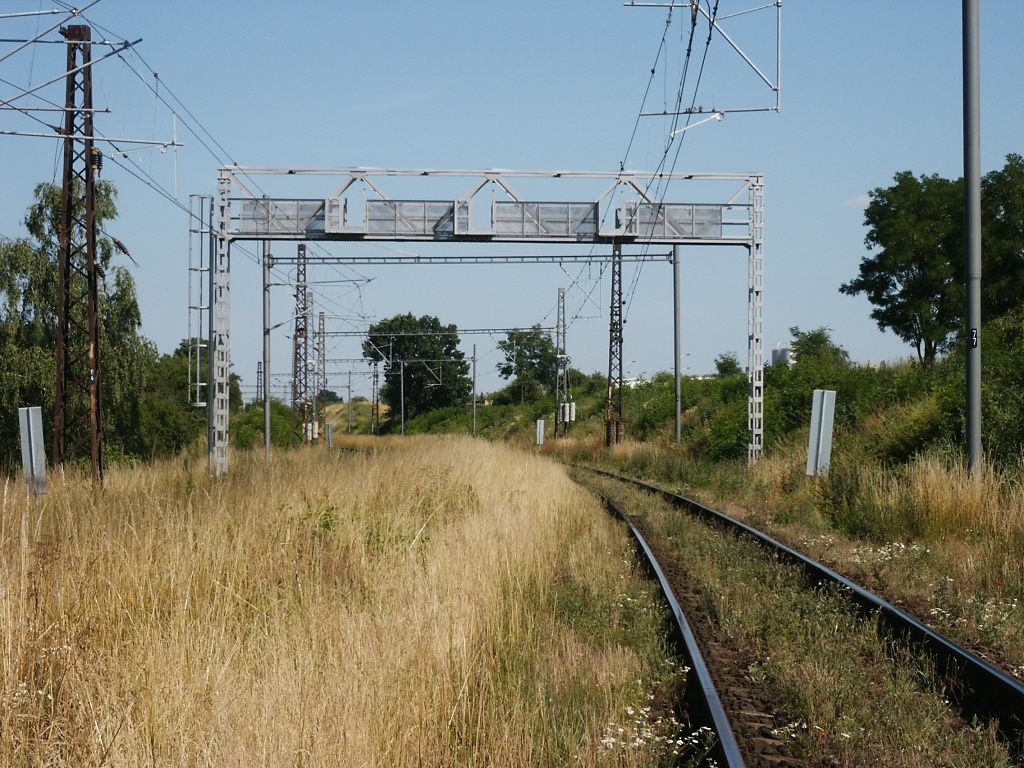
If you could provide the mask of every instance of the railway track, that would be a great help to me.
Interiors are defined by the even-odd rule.
[[[767,553],[802,570],[810,584],[829,587],[842,593],[864,615],[874,616],[890,634],[906,640],[932,661],[936,677],[945,683],[945,694],[969,723],[974,717],[998,724],[999,734],[1019,760],[1024,742],[1024,684],[840,573],[784,544],[757,529],[668,489],[610,471],[582,465],[577,468],[624,483],[655,495],[700,520],[756,542]],[[743,668],[743,660],[727,659],[722,665],[714,658],[730,651],[715,647],[714,640],[701,636],[716,676],[725,678],[716,692],[706,662],[700,660],[701,667],[689,662],[697,678],[693,691],[687,690],[688,706],[719,734],[723,751],[715,758],[723,765],[743,765],[744,753],[752,763],[776,766],[801,765],[800,761],[786,754],[785,744],[779,744],[767,713],[742,685],[735,685],[728,672],[722,673],[719,667]],[[696,637],[669,582],[679,580],[668,578],[638,526],[620,505],[605,497],[606,504],[626,522],[661,586],[679,627],[678,634],[685,639],[686,655],[701,659]],[[730,722],[724,712],[713,717],[713,705],[721,708],[724,699],[734,722]],[[695,604],[683,595],[683,605]],[[737,738],[745,749],[738,749]]]
[[[698,642],[665,574],[648,543],[628,513],[608,497],[604,497],[606,507],[626,523],[633,538],[644,557],[645,566],[661,588],[663,598],[672,615],[672,632],[678,648],[690,670],[687,676],[685,699],[691,721],[694,725],[711,728],[717,734],[717,741],[709,756],[724,768],[741,768],[745,764],[726,712],[702,655]]]

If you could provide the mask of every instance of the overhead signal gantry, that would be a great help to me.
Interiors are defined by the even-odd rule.
[[[198,238],[198,253],[209,251],[209,407],[211,471],[220,476],[228,469],[228,391],[230,348],[230,258],[232,242],[241,241],[429,242],[490,244],[505,243],[610,245],[612,291],[609,334],[608,443],[622,439],[622,262],[651,260],[650,246],[671,245],[674,285],[679,283],[679,248],[686,245],[744,247],[748,253],[748,399],[749,459],[756,459],[763,450],[763,175],[754,173],[734,173],[466,170],[365,168],[250,168],[227,166],[220,168],[216,195],[196,205],[204,217],[198,223],[190,216],[190,252]],[[277,177],[280,183],[319,177],[337,180],[321,197],[273,196],[251,192],[255,177]],[[385,179],[401,178],[403,188],[438,180],[469,179],[465,193],[451,197],[391,197],[384,191]],[[555,195],[527,198],[515,189],[519,183],[530,185],[601,186],[596,194],[565,200]],[[488,187],[504,198],[491,200],[489,218],[482,220],[478,197]],[[325,257],[333,264],[368,263],[364,254]],[[685,186],[688,200],[660,201],[671,181],[673,193]],[[554,253],[549,256],[498,257],[512,261],[565,261]],[[674,334],[679,339],[678,290],[674,304]],[[623,253],[623,247],[642,246],[642,253]],[[400,262],[401,258],[379,257],[383,263]],[[661,194],[651,192],[655,183],[663,188]],[[462,257],[462,263],[475,263],[475,257]],[[417,263],[431,263],[431,258],[417,258]]]

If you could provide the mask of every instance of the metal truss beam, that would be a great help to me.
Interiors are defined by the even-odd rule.
[[[543,255],[515,254],[506,255],[440,256],[425,256],[405,254],[375,255],[370,256],[358,255],[344,255],[310,256],[308,262],[317,264],[354,266],[363,265],[405,265],[409,264],[430,265],[474,264],[566,263],[601,263],[607,261],[606,257],[591,254]],[[662,253],[631,253],[622,255],[623,262],[653,262],[658,261],[671,262],[672,256],[671,251]],[[747,240],[739,240],[729,244],[742,246],[747,244]],[[277,259],[277,263],[294,263],[294,259]]]
[[[739,192],[722,201],[722,189],[697,189],[695,182],[744,189],[752,175],[622,171],[608,172],[354,168],[332,169],[259,169],[230,166],[220,169],[235,178],[239,194],[231,197],[231,220],[227,235],[233,239],[267,239],[317,241],[427,241],[481,243],[498,243],[685,244],[746,245],[748,218],[744,204],[734,202]],[[239,179],[261,174],[289,177],[318,175],[339,177],[340,185],[319,197],[255,196]],[[467,177],[467,189],[459,196],[396,198],[384,192],[386,177],[416,178],[418,186],[431,177]],[[545,186],[570,186],[573,197],[566,201],[566,192],[546,193],[535,200],[515,190],[516,182],[524,179],[533,184],[545,178]],[[663,201],[652,189],[675,181],[686,182],[691,198],[700,191],[700,197],[692,202]],[[486,224],[475,211],[481,191],[490,188],[497,194],[490,202],[490,220]],[[578,192],[580,182],[602,182],[585,193]],[[416,185],[406,180],[402,189]]]
[[[391,332],[384,334],[388,337],[424,336],[485,335],[506,334],[521,331],[538,330],[546,332],[553,332],[555,327],[529,327],[503,328],[485,328],[457,329],[453,331],[420,332],[408,331]],[[366,337],[370,335],[370,331],[326,331],[323,335],[334,337]]]

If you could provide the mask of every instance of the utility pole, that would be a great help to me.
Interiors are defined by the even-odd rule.
[[[352,401],[351,371],[348,372],[347,393],[347,406],[346,410],[347,414],[347,432],[351,435],[353,428],[353,415],[352,410],[353,406]]]
[[[327,388],[325,341],[326,335],[325,314],[322,310],[318,316],[318,329],[315,342],[316,348],[316,372],[313,396],[313,420],[318,426],[320,422],[318,411],[318,398]],[[324,425],[326,430],[326,417],[324,413]],[[319,425],[316,432],[319,434]]]
[[[472,434],[476,437],[477,427],[477,348],[475,342],[473,345],[472,362],[473,384],[472,422]]]
[[[379,374],[378,361],[374,360],[372,374],[372,401],[371,424],[371,431],[374,435],[378,434],[379,424]]]
[[[98,301],[98,275],[101,268],[97,261],[95,195],[95,178],[102,169],[102,154],[94,147],[91,54],[91,28],[84,25],[71,25],[60,30],[67,42],[67,61],[62,199],[58,262],[58,289],[53,458],[58,465],[81,455],[89,455],[93,481],[103,484],[100,340]]]
[[[606,447],[610,448],[614,444],[622,441],[624,436],[623,411],[623,360],[622,351],[623,345],[622,302],[622,264],[621,243],[615,239],[613,246],[611,268],[611,298],[610,307],[608,384],[606,410]]]
[[[962,22],[963,46],[963,93],[965,213],[966,255],[965,262],[967,338],[966,355],[967,448],[969,469],[975,474],[980,471],[983,458],[981,420],[981,263],[980,110],[979,14],[979,0],[963,0]]]
[[[263,240],[262,272],[263,282],[263,357],[262,366],[264,373],[265,381],[261,394],[263,409],[264,452],[265,460],[269,462],[271,455],[271,423],[270,400],[270,273],[272,266],[272,259],[269,240]]]
[[[674,411],[675,445],[678,449],[681,444],[681,327],[680,304],[680,258],[681,246],[675,245],[672,252],[673,284],[673,341],[674,369]]]
[[[564,288],[559,288],[557,303],[555,349],[556,370],[555,393],[554,436],[558,437],[559,425],[562,424],[562,436],[567,435],[569,418],[568,407],[569,400],[568,383],[568,359],[566,351],[566,331],[565,292]]]
[[[401,412],[401,435],[405,436],[405,407],[404,384],[404,372],[405,362],[403,359],[400,363],[400,390]]]
[[[310,310],[308,298],[306,278],[307,270],[306,245],[302,243],[297,246],[294,331],[293,338],[293,381],[292,386],[294,417],[294,422],[300,430],[300,442],[307,442],[311,438],[309,407],[309,319]]]

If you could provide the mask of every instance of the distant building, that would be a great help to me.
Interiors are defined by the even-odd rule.
[[[780,344],[772,349],[771,360],[771,366],[785,365],[791,367],[795,365],[796,361],[796,353],[787,345]]]

